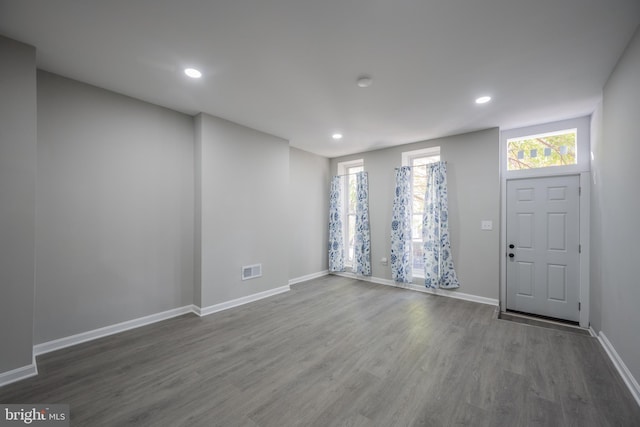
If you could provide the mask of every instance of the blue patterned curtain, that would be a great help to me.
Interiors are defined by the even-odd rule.
[[[334,176],[331,181],[330,196],[329,229],[328,257],[329,263],[329,272],[339,272],[344,271],[344,251],[343,228],[343,177],[339,176]]]
[[[397,282],[410,283],[412,280],[412,266],[411,257],[412,253],[411,230],[411,167],[402,167],[396,170],[396,183],[393,207],[391,229],[391,267],[393,280]]]
[[[448,221],[448,204],[446,170],[446,163],[442,161],[427,165],[427,185],[423,223],[423,233],[425,276],[425,285],[429,288],[443,288],[450,289],[460,287],[455,271],[451,251]]]
[[[353,272],[360,275],[371,276],[370,232],[369,217],[368,176],[366,172],[359,172],[356,176],[357,180],[356,195],[356,215],[355,222],[354,259]]]

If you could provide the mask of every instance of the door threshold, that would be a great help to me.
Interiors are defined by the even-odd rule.
[[[524,324],[562,331],[574,333],[582,335],[591,336],[591,333],[586,329],[581,327],[575,322],[561,320],[514,311],[508,311],[498,313],[498,319]]]

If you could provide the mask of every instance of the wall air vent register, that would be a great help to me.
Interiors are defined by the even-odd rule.
[[[242,281],[255,278],[262,276],[262,265],[260,264],[254,264],[256,265],[243,266],[242,269]]]

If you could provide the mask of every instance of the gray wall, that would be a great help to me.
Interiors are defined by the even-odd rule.
[[[332,159],[331,164],[331,174],[337,173],[337,164],[342,161],[364,158],[364,169],[369,173],[371,242],[373,277],[392,279],[390,266],[381,265],[380,258],[390,256],[390,225],[395,181],[394,168],[401,166],[401,153],[433,146],[441,146],[441,159],[447,161],[451,242],[455,266],[461,285],[457,291],[483,297],[499,299],[499,196],[500,192],[499,171],[499,129],[493,129],[453,136]],[[493,231],[480,231],[480,222],[484,219],[493,221]]]
[[[0,36],[0,295],[0,373],[32,364],[32,353],[35,246],[36,157],[37,132],[36,123],[36,52],[34,48]]]
[[[289,215],[288,236],[290,240],[289,259],[289,278],[293,279],[327,270],[328,220],[328,207],[330,171],[330,159],[291,147],[290,152],[289,174],[290,202]]]
[[[38,72],[38,180],[37,203],[37,265],[35,343],[40,343],[190,304],[193,298],[194,148],[193,119],[185,115],[45,72]]]
[[[638,188],[640,177],[639,159],[640,111],[640,30],[638,30],[604,87],[602,110],[602,139],[594,145],[593,175],[595,179],[592,213],[593,228],[591,259],[599,265],[598,269],[592,269],[592,307],[596,308],[592,314],[592,324],[597,331],[605,334],[636,379],[640,379],[640,340],[637,335],[640,324],[640,281],[638,271],[638,243],[640,239],[640,192]]]
[[[279,287],[288,285],[289,270],[288,204],[289,188],[289,147],[287,141],[228,121],[200,113],[196,118],[196,151],[199,155],[196,168],[200,172],[197,196],[196,228],[200,230],[200,240],[196,246],[197,265],[202,269],[196,276],[201,281],[195,285],[201,287],[200,306],[205,307]],[[259,263],[263,265],[263,277],[241,281],[241,267]]]

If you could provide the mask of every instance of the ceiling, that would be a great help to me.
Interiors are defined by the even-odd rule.
[[[192,115],[203,111],[289,140],[292,146],[328,157],[337,156],[497,126],[504,129],[591,114],[600,98],[602,87],[640,21],[640,0],[165,0],[0,0],[0,34],[36,46],[39,68]],[[202,70],[203,78],[193,81],[182,73],[188,65]],[[364,73],[374,78],[369,88],[357,87],[356,78]],[[490,104],[476,105],[473,99],[485,94],[494,97]],[[339,142],[330,138],[335,131],[345,135]]]

